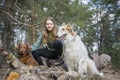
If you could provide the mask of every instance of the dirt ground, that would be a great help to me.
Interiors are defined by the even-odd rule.
[[[118,68],[117,70],[112,68],[105,68],[107,69],[103,69],[102,72],[104,72],[104,79],[102,80],[120,80],[120,70]],[[118,72],[118,70],[119,70],[119,71]]]
[[[119,72],[112,68],[105,68],[107,69],[103,69],[102,72],[104,72],[104,76],[103,80],[120,80],[120,72]],[[8,65],[2,65],[0,69],[0,80],[4,80],[5,74],[6,76],[9,71]],[[98,80],[97,78],[96,80]]]

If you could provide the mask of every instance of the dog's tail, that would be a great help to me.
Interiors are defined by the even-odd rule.
[[[94,75],[96,75],[100,77],[103,77],[103,73],[100,73],[95,64],[93,60],[92,59],[88,59],[87,61],[87,65],[88,73]]]

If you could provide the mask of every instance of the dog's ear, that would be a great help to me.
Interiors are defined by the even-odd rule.
[[[66,25],[71,28],[71,25],[69,24]]]
[[[30,50],[32,50],[31,46],[29,44],[25,44],[27,45],[27,49]]]
[[[31,45],[30,47],[27,43],[26,46],[27,49],[26,49],[28,53],[32,50]]]
[[[72,29],[70,24],[67,24],[67,28],[68,30],[71,34],[72,36],[74,34],[73,29]]]
[[[67,24],[68,29],[71,34],[71,35],[76,36],[77,34],[73,29],[73,27],[69,24]]]
[[[28,46],[28,48],[31,52],[32,49],[31,46]]]

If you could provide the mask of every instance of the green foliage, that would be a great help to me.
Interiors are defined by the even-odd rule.
[[[36,33],[40,33],[39,30],[40,32],[43,26],[41,22],[43,22],[43,21],[46,17],[50,16],[54,17],[54,18],[58,24],[65,23],[63,22],[67,23],[76,24],[77,26],[81,26],[80,27],[83,31],[86,26],[91,24],[91,21],[89,19],[93,16],[91,15],[95,12],[92,10],[90,10],[90,5],[85,5],[77,0],[73,1],[69,0],[35,0],[37,1],[31,0],[27,0],[29,1],[23,0],[19,0],[18,3],[19,6],[24,13],[24,15],[28,15],[28,16],[30,19],[29,24],[33,24],[32,25],[40,23],[40,25],[36,25],[35,27],[36,29]],[[28,34],[31,34],[31,32],[30,30]]]
[[[100,20],[96,19],[98,20],[96,24],[96,25],[98,29],[96,29],[97,33],[98,34],[101,36],[97,36],[98,40],[99,43],[100,41],[99,52],[102,53],[106,53],[112,56],[112,61],[116,66],[120,66],[120,60],[119,56],[120,56],[119,54],[120,50],[120,39],[118,37],[120,36],[119,33],[120,26],[119,28],[120,23],[119,21],[120,15],[118,15],[119,9],[118,5],[119,7],[118,1],[120,0],[111,1],[113,0],[92,0],[92,2],[91,3],[95,5],[97,7],[96,14],[100,16]],[[103,13],[104,11],[104,15]]]
[[[27,1],[21,0],[23,1],[19,1],[19,6],[20,4],[21,9],[27,12],[29,12],[29,13],[28,14],[32,16],[30,17],[36,16],[37,20],[34,21],[40,20],[38,21],[40,21],[44,19],[46,17],[50,16],[54,17],[57,22],[60,23],[65,22],[69,22],[78,24],[78,26],[82,26],[81,25],[85,26],[85,22],[91,17],[92,17],[92,10],[89,10],[90,6],[86,5],[81,4],[83,3],[78,2],[78,0],[73,1],[69,0],[48,0],[50,1],[46,0],[39,0],[41,1],[37,0],[36,1],[32,0]],[[30,12],[28,11],[32,11]],[[24,6],[25,5],[27,6]]]

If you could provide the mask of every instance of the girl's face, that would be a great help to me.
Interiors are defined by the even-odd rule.
[[[53,21],[49,20],[47,20],[46,23],[46,28],[48,31],[52,31],[52,30],[54,27]]]

